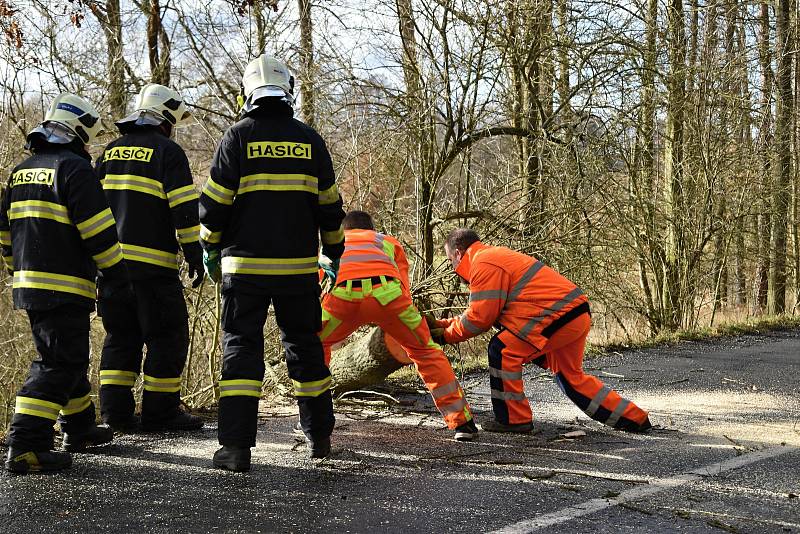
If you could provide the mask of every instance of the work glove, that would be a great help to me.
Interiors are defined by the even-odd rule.
[[[198,288],[201,284],[205,276],[204,268],[205,267],[194,263],[189,263],[188,268],[188,273],[189,277],[192,281],[191,284],[192,288]]]
[[[435,329],[440,327],[435,316],[430,312],[424,312],[423,316],[429,329]]]
[[[203,266],[206,274],[215,284],[219,284],[221,282],[222,276],[220,264],[220,250],[203,250]]]
[[[435,343],[442,346],[448,344],[445,340],[444,334],[445,328],[435,328],[431,329],[430,328],[431,338]]]
[[[323,270],[326,279],[330,281],[331,287],[335,286],[339,268],[340,261],[339,259],[331,260],[325,256],[320,256],[320,258],[318,261],[318,267]]]

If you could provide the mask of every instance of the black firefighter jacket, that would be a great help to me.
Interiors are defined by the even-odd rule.
[[[128,278],[116,232],[115,221],[100,184],[92,168],[89,156],[84,150],[70,145],[54,145],[42,142],[34,147],[34,154],[14,168],[3,193],[0,211],[0,242],[6,266],[13,275],[13,301],[16,308],[30,310],[48,310],[64,304],[76,304],[92,309],[96,296],[95,282],[99,267],[103,276],[115,284],[126,285]]]
[[[324,141],[314,129],[293,118],[291,108],[283,103],[260,107],[232,126],[224,135],[214,155],[209,178],[202,191],[200,201],[201,243],[205,249],[222,249],[221,265],[223,277],[244,283],[256,290],[276,294],[290,294],[311,291],[318,287],[318,258],[320,236],[322,241],[322,252],[333,260],[338,259],[344,251],[344,234],[341,224],[344,214],[330,156]]]

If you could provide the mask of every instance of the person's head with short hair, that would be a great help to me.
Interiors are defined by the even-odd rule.
[[[458,228],[451,231],[448,235],[445,242],[445,252],[448,259],[451,263],[453,270],[457,269],[466,251],[471,245],[480,240],[479,236],[474,230],[466,228]]]
[[[350,210],[345,216],[342,222],[342,228],[345,230],[359,229],[370,230],[375,230],[374,223],[372,218],[369,213],[359,210]]]

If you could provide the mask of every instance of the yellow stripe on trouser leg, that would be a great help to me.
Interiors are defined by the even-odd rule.
[[[161,392],[170,393],[179,392],[181,387],[181,377],[157,378],[145,374],[143,377],[143,384],[144,390],[154,392]]]
[[[321,341],[324,341],[343,321],[331,315],[327,310],[323,309],[322,312],[322,321],[324,325],[322,330],[319,335]]]
[[[49,420],[56,421],[62,406],[58,404],[34,398],[18,396],[16,398],[15,413],[34,416],[44,418]]]
[[[329,390],[331,385],[332,377],[330,376],[323,379],[315,381],[303,382],[292,380],[294,387],[296,396],[316,397]]]
[[[100,385],[118,385],[132,387],[135,383],[138,376],[138,373],[122,370],[100,370]]]
[[[66,405],[62,408],[60,413],[65,416],[76,414],[88,409],[91,405],[90,395],[88,394],[84,396],[79,398],[70,399]]]
[[[240,396],[260,397],[261,395],[262,382],[257,380],[239,379],[234,379],[230,380],[219,380],[219,397]]]

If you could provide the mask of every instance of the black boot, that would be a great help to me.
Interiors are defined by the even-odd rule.
[[[44,451],[23,451],[11,447],[8,452],[7,458],[5,462],[5,469],[13,473],[24,474],[30,472],[41,472],[62,470],[71,467],[72,463],[72,459],[70,454],[66,452]]]
[[[325,458],[331,454],[331,444],[330,437],[326,437],[314,440],[307,440],[307,447],[309,458]]]
[[[64,449],[69,452],[79,452],[84,450],[89,447],[105,444],[113,441],[113,429],[106,426],[100,426],[94,425],[85,432],[81,433],[64,433],[62,444]]]
[[[124,433],[134,433],[141,430],[141,421],[139,416],[131,415],[126,418],[104,419],[104,424],[110,427],[115,432]]]
[[[251,462],[251,453],[250,448],[246,447],[223,446],[216,451],[213,457],[213,463],[215,467],[236,472],[245,472],[250,470]]]
[[[529,433],[532,431],[533,427],[532,423],[507,424],[494,420],[489,420],[481,424],[483,430],[488,432],[505,433]]]
[[[142,430],[153,432],[154,431],[188,431],[199,430],[205,425],[201,418],[179,410],[177,414],[172,418],[161,420],[155,420],[143,419],[141,424]]]

